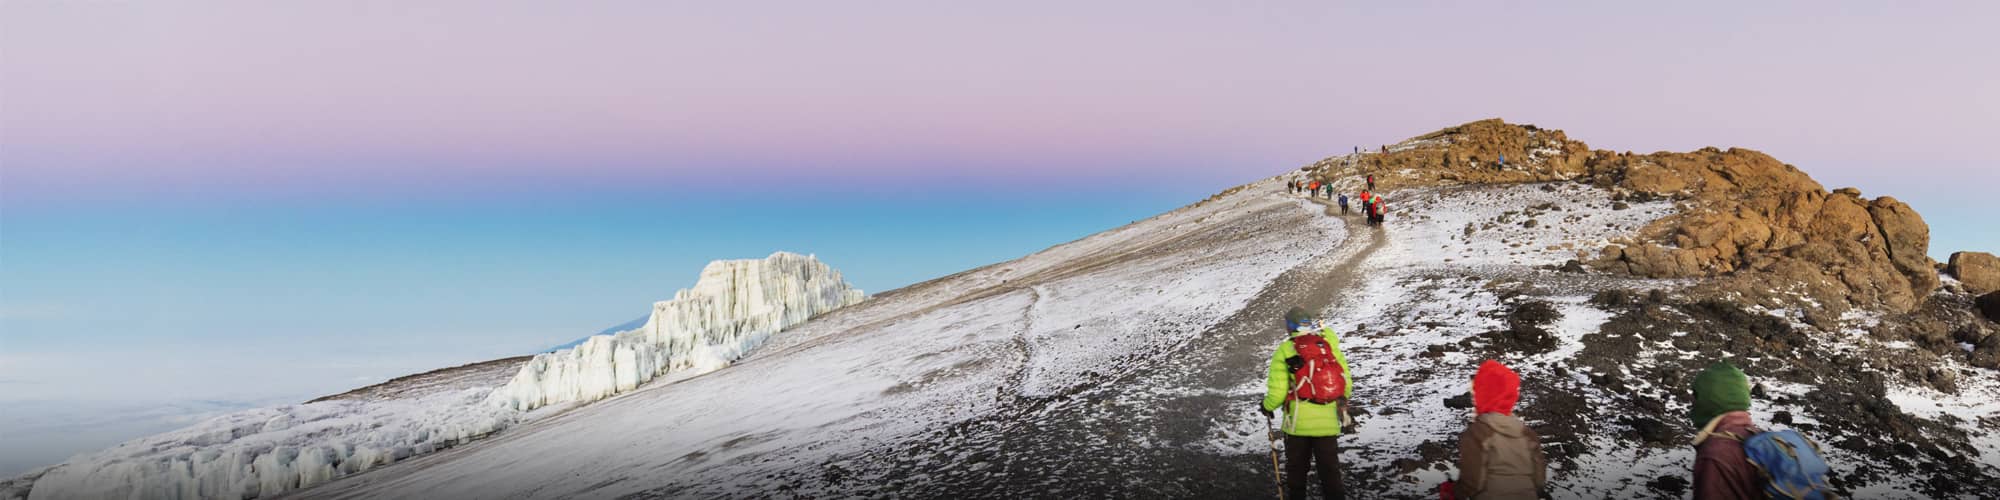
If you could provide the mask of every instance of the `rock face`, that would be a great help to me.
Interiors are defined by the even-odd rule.
[[[1968,291],[1978,294],[2000,291],[2000,258],[1986,252],[1956,252],[1951,255],[1946,271],[1959,280]]]
[[[1594,150],[1558,131],[1491,119],[1449,128],[1402,142],[1383,153],[1330,158],[1315,165],[1318,178],[1334,181],[1373,173],[1381,190],[1430,185],[1564,181],[1589,182],[1635,200],[1674,200],[1681,212],[1653,223],[1633,239],[1605,246],[1587,263],[1600,270],[1656,278],[1709,278],[1715,292],[1737,294],[1766,305],[1802,303],[1808,306],[1808,319],[1837,317],[1851,307],[1862,306],[1900,313],[1911,311],[1940,284],[1934,263],[1928,256],[1929,228],[1911,207],[1891,197],[1868,199],[1852,187],[1830,192],[1797,168],[1753,150],[1705,148],[1692,152],[1639,154]]]

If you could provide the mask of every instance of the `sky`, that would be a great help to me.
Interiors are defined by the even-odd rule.
[[[1384,144],[1490,116],[1559,129],[1598,148],[1642,152],[1737,146],[1761,150],[1805,170],[1829,188],[1851,186],[1911,203],[1931,223],[1933,257],[1964,249],[2000,251],[1987,193],[2000,179],[1987,147],[2000,133],[1999,5],[1991,2],[1546,3],[1339,5],[1329,2],[675,2],[57,2],[0,0],[0,403],[26,409],[0,419],[0,448],[41,450],[0,458],[0,476],[88,448],[181,424],[192,414],[309,398],[416,371],[534,351],[629,320],[693,281],[704,262],[789,251],[817,254],[872,293],[1010,258],[1136,220],[1362,145]],[[107,412],[144,416],[77,430]],[[55,434],[86,434],[91,441],[30,441]]]

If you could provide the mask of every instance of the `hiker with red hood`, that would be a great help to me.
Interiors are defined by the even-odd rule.
[[[1546,485],[1546,464],[1538,435],[1513,413],[1519,397],[1520,379],[1516,373],[1498,361],[1488,360],[1481,365],[1473,379],[1472,393],[1476,416],[1459,438],[1459,478],[1444,487],[1445,498],[1472,499],[1536,499]]]

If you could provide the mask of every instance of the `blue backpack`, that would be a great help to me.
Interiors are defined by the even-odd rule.
[[[1765,489],[1770,498],[1802,500],[1822,500],[1832,497],[1826,493],[1832,489],[1827,477],[1830,471],[1817,444],[1793,430],[1757,432],[1744,439],[1724,433],[1726,437],[1735,438],[1742,442],[1747,460],[1763,474],[1766,485]]]

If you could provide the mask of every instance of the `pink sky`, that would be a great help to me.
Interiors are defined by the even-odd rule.
[[[1767,151],[1833,184],[1945,197],[1996,181],[1986,148],[2000,132],[1999,8],[1990,2],[1900,4],[1797,2],[1779,5],[1578,3],[1348,7],[1318,1],[1237,5],[1211,2],[688,2],[404,2],[7,2],[0,9],[0,152],[14,197],[84,196],[93,191],[199,186],[220,190],[489,177],[547,189],[635,176],[714,183],[717,167],[758,166],[762,175],[826,175],[897,182],[964,168],[955,175],[1029,184],[1167,171],[1216,185],[1263,176],[1362,144],[1380,144],[1486,116],[1559,128],[1598,147],[1644,151],[1739,145]],[[1909,178],[1981,181],[1920,184]]]

